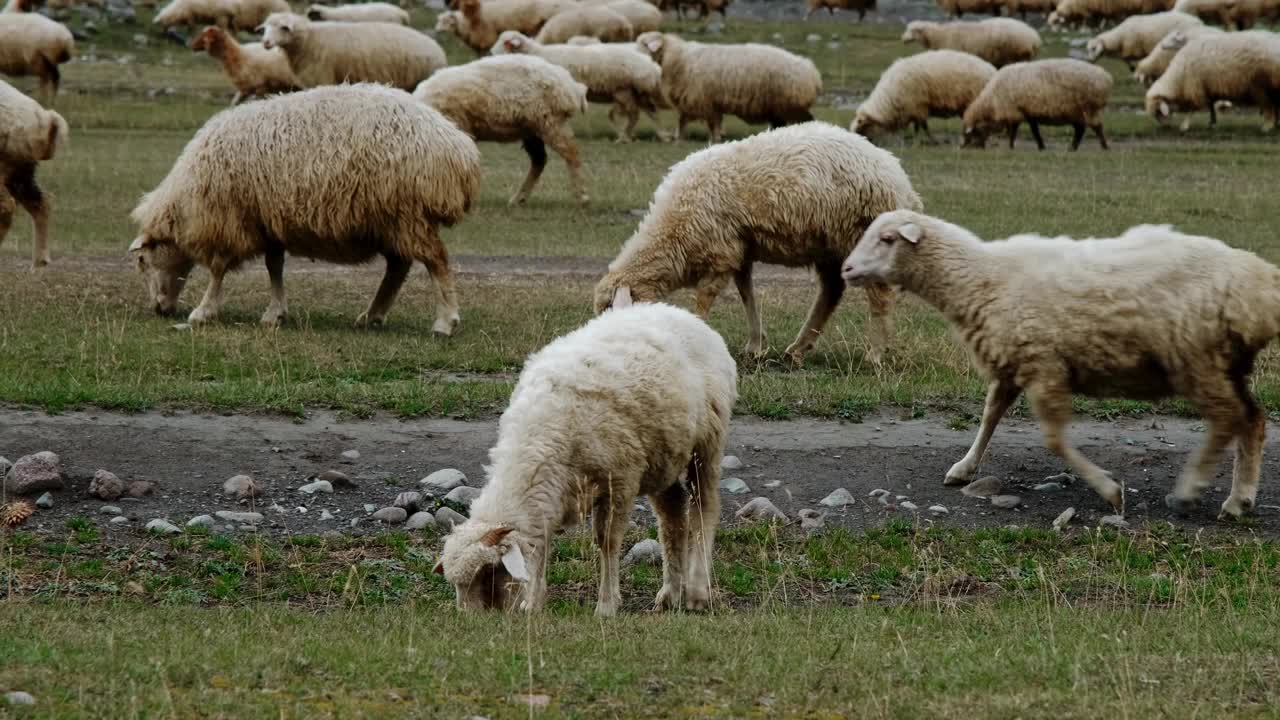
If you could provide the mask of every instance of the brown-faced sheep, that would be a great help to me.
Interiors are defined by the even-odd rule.
[[[962,115],[967,107],[981,92],[996,71],[993,65],[971,54],[950,50],[932,50],[895,61],[881,76],[869,97],[857,109],[851,131],[870,137],[880,132],[892,132],[910,124],[918,131],[930,135],[927,122],[930,117],[952,117]]]
[[[1275,128],[1280,107],[1280,35],[1263,31],[1248,31],[1236,33],[1206,34],[1189,40],[1173,59],[1165,73],[1148,89],[1145,99],[1146,111],[1162,123],[1175,110],[1191,111],[1209,109],[1211,127],[1216,123],[1215,102],[1224,100],[1259,107],[1264,117],[1263,131]]]
[[[605,5],[582,5],[566,9],[551,17],[538,33],[535,39],[542,44],[561,44],[575,36],[585,36],[596,37],[606,42],[626,41],[634,38],[635,34],[631,24],[624,16]]]
[[[66,143],[69,133],[66,121],[56,112],[48,110],[7,83],[0,81],[0,204],[0,243],[4,240],[12,223],[17,204],[21,204],[32,218],[34,230],[33,267],[41,267],[50,264],[48,244],[49,207],[35,177],[38,163],[52,158],[57,150]]]
[[[903,43],[917,42],[927,49],[947,49],[970,53],[985,60],[997,67],[1034,58],[1039,52],[1041,41],[1039,34],[1027,24],[1011,18],[994,18],[980,21],[955,21],[944,23],[925,21],[913,21],[908,24],[902,38]]]
[[[1018,128],[1023,121],[1027,122],[1039,149],[1044,151],[1045,147],[1038,125],[1072,125],[1074,132],[1071,150],[1077,150],[1087,127],[1095,132],[1103,149],[1108,147],[1104,134],[1102,116],[1113,82],[1108,72],[1086,62],[1072,59],[1053,59],[1010,65],[1000,69],[964,113],[965,145],[982,147],[990,133],[1003,129],[1007,130],[1011,149],[1014,145]]]
[[[46,105],[51,104],[58,91],[60,83],[60,65],[69,61],[74,55],[75,45],[72,33],[64,25],[35,13],[14,12],[0,14],[0,73],[13,77],[34,76],[39,80],[40,95]]]
[[[267,50],[259,43],[240,44],[229,32],[210,25],[191,41],[190,48],[196,52],[204,51],[222,64],[224,71],[237,90],[230,104],[235,105],[246,97],[261,96],[297,90],[300,86],[290,67],[287,57],[280,49]]]
[[[1095,61],[1103,56],[1114,57],[1126,62],[1132,71],[1135,64],[1153,51],[1169,33],[1204,26],[1199,18],[1182,12],[1169,11],[1155,14],[1131,16],[1112,29],[1089,40],[1086,46],[1089,61]]]
[[[836,10],[846,10],[857,13],[857,18],[860,23],[868,11],[876,10],[877,0],[807,0],[807,11],[803,19],[808,20],[816,12],[825,8],[829,15],[834,15]]]
[[[288,58],[291,69],[303,87],[354,82],[377,82],[410,91],[438,69],[447,64],[444,52],[433,39],[415,30],[396,24],[372,22],[313,22],[300,15],[289,13],[272,14],[264,25],[263,48],[280,47]]]
[[[334,6],[315,4],[308,6],[306,16],[312,20],[350,22],[381,22],[405,25],[410,25],[410,17],[407,11],[395,5],[384,2],[366,2]]]

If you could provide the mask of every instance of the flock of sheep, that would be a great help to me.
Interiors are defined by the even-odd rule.
[[[1039,124],[1073,124],[1076,147],[1087,128],[1107,147],[1101,119],[1113,81],[1107,72],[1081,60],[1035,60],[1041,41],[1035,30],[1014,19],[909,24],[904,38],[929,48],[888,68],[848,130],[811,120],[822,81],[813,63],[773,46],[696,43],[657,30],[662,14],[639,0],[462,0],[437,21],[484,57],[450,68],[435,40],[408,27],[403,10],[380,3],[289,12],[282,0],[173,0],[156,22],[200,27],[190,45],[221,60],[241,99],[264,96],[219,113],[198,130],[165,178],[132,211],[140,232],[131,246],[157,313],[172,314],[194,266],[207,267],[212,281],[188,320],[195,325],[219,317],[226,273],[264,257],[272,293],[262,323],[277,326],[288,314],[283,272],[287,254],[351,265],[382,256],[387,270],[359,325],[381,324],[416,260],[426,265],[437,290],[435,333],[454,334],[461,315],[440,230],[463,220],[478,198],[482,162],[476,141],[521,142],[532,164],[512,203],[525,201],[545,167],[548,145],[565,159],[578,201],[588,201],[570,121],[592,102],[608,103],[621,141],[631,140],[640,112],[678,111],[677,139],[691,121],[707,122],[713,144],[671,167],[635,232],[594,289],[595,319],[528,358],[500,427],[486,486],[465,522],[448,536],[437,570],[456,586],[460,607],[538,608],[543,603],[550,537],[590,514],[603,560],[597,612],[613,615],[619,608],[618,566],[627,516],[637,495],[649,495],[659,521],[665,564],[658,608],[707,607],[721,459],[736,393],[736,366],[721,337],[702,320],[731,279],[747,312],[747,357],[762,355],[766,343],[751,277],[755,262],[814,267],[820,284],[810,314],[785,354],[798,365],[816,344],[848,285],[864,288],[870,303],[869,358],[878,364],[889,345],[896,288],[918,295],[947,317],[990,382],[981,426],[971,450],[945,474],[947,485],[969,482],[1004,411],[1025,391],[1050,447],[1111,506],[1123,510],[1122,487],[1065,440],[1073,394],[1151,399],[1179,393],[1196,404],[1206,419],[1207,442],[1181,475],[1167,503],[1183,512],[1197,502],[1225,448],[1236,443],[1235,473],[1221,516],[1238,518],[1255,504],[1266,418],[1247,387],[1255,356],[1280,332],[1280,270],[1247,252],[1163,226],[1137,226],[1118,238],[1077,240],[1027,235],[990,242],[923,212],[923,203],[897,158],[863,136],[912,124],[925,133],[929,116],[964,115],[965,142],[980,145],[990,133],[1027,124],[1042,148]],[[1196,16],[1161,8],[1131,17],[1089,43],[1089,54],[1138,61],[1153,115],[1227,101],[1259,105],[1272,126],[1280,93],[1280,47],[1269,32],[1208,30]],[[68,136],[62,116],[0,82],[0,240],[20,202],[35,219],[35,264],[48,263],[47,212],[34,172]],[[39,75],[51,98],[72,44],[50,28],[20,71],[11,62],[0,70]],[[4,23],[53,23],[14,0],[0,17],[0,54],[14,55]],[[718,143],[726,114],[775,128],[735,142]],[[694,314],[660,302],[680,287],[696,289]],[[1060,0],[1052,19],[1112,17]],[[260,26],[262,44],[240,44],[234,32]],[[1158,81],[1153,56],[1172,57]]]

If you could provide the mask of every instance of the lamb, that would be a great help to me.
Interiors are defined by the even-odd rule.
[[[999,15],[1002,8],[1000,0],[937,0],[938,6],[949,15],[955,17],[962,17],[966,13]]]
[[[981,21],[958,21],[943,23],[924,21],[913,21],[909,23],[902,37],[904,43],[917,42],[927,49],[948,49],[966,52],[981,58],[997,67],[1034,58],[1040,50],[1041,39],[1038,33],[1026,23],[1010,18],[994,18]]]
[[[191,41],[190,47],[194,52],[205,51],[220,62],[237,91],[230,104],[236,105],[245,97],[262,96],[299,89],[299,85],[283,52],[279,49],[267,50],[260,43],[240,44],[229,32],[210,25]]]
[[[1206,420],[1206,443],[1183,471],[1166,503],[1182,512],[1195,503],[1211,479],[1221,453],[1234,439],[1237,443],[1232,492],[1222,506],[1221,518],[1237,518],[1255,504],[1266,418],[1247,386],[1256,355],[1280,332],[1280,270],[1254,255],[1210,238],[1177,233],[1170,226],[1140,225],[1113,239],[1076,240],[1027,235],[986,243],[963,228],[914,212],[900,211],[884,214],[872,224],[843,267],[842,275],[850,284],[891,283],[917,295],[940,311],[958,332],[989,383],[980,429],[970,451],[946,473],[945,485],[963,484],[975,474],[995,427],[1009,407],[1024,390],[1042,428],[1046,444],[1114,508],[1123,509],[1124,488],[1067,442],[1065,430],[1072,413],[1072,394],[1152,400],[1180,393],[1196,405]]]
[[[624,41],[634,39],[635,32],[630,22],[610,6],[581,4],[576,7],[564,10],[551,17],[538,33],[535,39],[541,44],[562,44],[572,37],[582,35],[596,37],[604,41]]]
[[[1216,124],[1215,102],[1224,100],[1259,106],[1264,117],[1263,132],[1275,128],[1280,107],[1280,36],[1264,31],[1246,31],[1237,33],[1207,34],[1188,41],[1183,49],[1174,57],[1167,70],[1148,90],[1145,97],[1146,111],[1162,123],[1175,108],[1190,111],[1206,108],[1210,111],[1210,127]]]
[[[734,280],[745,308],[749,337],[744,353],[757,358],[764,352],[764,334],[752,287],[752,264],[757,261],[792,266],[815,266],[820,287],[805,325],[785,353],[797,367],[815,345],[844,291],[838,268],[865,229],[878,214],[897,208],[921,209],[921,202],[896,157],[860,136],[825,123],[814,122],[771,131],[699,151],[673,167],[655,193],[647,214],[595,288],[595,310],[605,311],[621,287],[638,301],[657,300],[682,287],[696,287],[695,313],[704,318],[730,278]],[[867,287],[870,310],[870,359],[878,364],[889,339],[893,292],[886,284]]]
[[[971,54],[950,50],[932,50],[895,61],[881,76],[870,96],[859,106],[850,130],[869,137],[879,132],[891,132],[910,124],[929,137],[928,117],[952,117],[960,115],[981,92],[996,70],[993,65]]]
[[[1152,52],[1169,33],[1204,26],[1200,19],[1192,15],[1176,11],[1169,11],[1155,14],[1131,16],[1112,29],[1089,40],[1086,47],[1089,61],[1094,61],[1103,56],[1115,57],[1126,62],[1132,71],[1135,64]]]
[[[663,548],[664,582],[655,599],[655,609],[707,610],[711,601],[711,561],[719,509],[720,466],[736,393],[736,367],[719,334],[685,310],[662,304],[631,304],[620,295],[615,308],[529,357],[499,425],[497,444],[491,449],[487,483],[471,507],[470,519],[452,529],[434,570],[454,585],[459,609],[541,610],[546,598],[546,574],[553,534],[591,513],[601,567],[596,615],[613,617],[620,608],[619,564],[624,534],[636,496],[642,492],[652,500]]]
[[[1173,0],[1060,0],[1048,19],[1048,25],[1055,28],[1070,25],[1092,26],[1105,22],[1118,22],[1132,15],[1150,14],[1173,10]]]
[[[559,45],[542,45],[515,31],[507,31],[502,34],[492,50],[493,55],[517,53],[537,56],[566,69],[574,79],[587,87],[588,102],[612,103],[609,116],[612,123],[618,115],[626,119],[626,125],[618,130],[618,142],[630,142],[642,108],[658,124],[657,109],[663,102],[661,86],[661,70],[652,60],[638,52],[630,44],[599,44],[591,46]]]
[[[1219,29],[1208,26],[1200,26],[1172,32],[1165,36],[1155,48],[1135,66],[1134,76],[1137,81],[1148,87],[1166,71],[1173,58],[1185,45],[1189,39],[1203,34],[1222,33]]]
[[[344,264],[364,263],[381,254],[386,260],[386,273],[368,309],[356,321],[361,326],[381,325],[415,260],[425,263],[438,293],[434,332],[450,336],[459,324],[458,304],[439,227],[459,223],[479,196],[480,154],[473,141],[437,112],[398,90],[368,83],[308,89],[228,109],[211,118],[186,147],[165,179],[142,199],[131,215],[141,231],[130,247],[147,279],[155,312],[170,315],[195,264],[207,266],[213,278],[201,302],[187,318],[193,324],[211,321],[220,314],[225,273],[258,256],[265,256],[273,296],[261,322],[272,327],[283,322],[288,314],[282,277],[286,254]]]
[[[531,160],[531,168],[523,184],[511,199],[510,204],[521,204],[526,201],[546,165],[548,144],[566,161],[574,194],[581,205],[589,200],[581,178],[581,164],[570,121],[575,116],[586,111],[587,87],[573,79],[567,70],[532,55],[501,55],[442,70],[418,86],[414,93],[416,98],[433,106],[469,135],[481,141],[508,142],[520,141]]]
[[[153,17],[153,23],[166,30],[179,26],[193,27],[212,24],[224,29],[232,27],[236,11],[235,0],[172,0]]]
[[[816,12],[825,8],[829,15],[834,15],[837,8],[857,12],[859,23],[863,20],[867,12],[876,9],[876,0],[807,0],[808,9],[804,17],[806,21]]]
[[[460,0],[459,10],[442,13],[437,19],[436,32],[453,32],[466,45],[482,56],[488,53],[501,33],[508,30],[515,30],[527,36],[535,36],[549,19],[565,7],[563,0],[489,0],[483,3],[479,0]]]
[[[268,18],[264,26],[263,47],[269,50],[279,46],[288,58],[291,69],[304,87],[351,82],[379,82],[408,91],[447,63],[444,52],[433,39],[412,29],[397,24],[370,22],[313,22],[300,15],[289,13],[275,13]]]
[[[1077,150],[1087,127],[1096,134],[1104,151],[1108,148],[1103,129],[1102,116],[1113,82],[1108,71],[1083,61],[1071,59],[1051,59],[1011,65],[1000,69],[966,110],[963,117],[965,145],[983,147],[989,133],[1002,128],[1007,130],[1011,150],[1014,145],[1019,125],[1026,120],[1040,151],[1045,145],[1039,131],[1039,124],[1056,125],[1065,124],[1073,126],[1074,134],[1071,151]]]
[[[56,111],[43,109],[40,104],[7,83],[0,81],[0,179],[4,183],[0,193],[0,244],[11,227],[17,203],[21,205],[33,219],[34,233],[33,267],[47,266],[51,261],[48,245],[48,230],[49,208],[35,177],[38,163],[51,159],[68,140],[69,130],[66,121]]]
[[[231,0],[234,13],[231,20],[231,25],[235,30],[256,31],[271,14],[279,12],[287,13],[291,11],[289,4],[284,0]]]
[[[306,15],[310,20],[352,22],[380,22],[407,25],[411,24],[409,13],[400,7],[384,2],[369,2],[335,6],[312,4],[307,9]]]
[[[51,104],[59,89],[60,77],[59,65],[68,62],[74,55],[75,43],[71,32],[63,25],[36,13],[16,12],[0,13],[0,73],[13,77],[34,76],[38,79],[40,95],[46,105]]]
[[[722,121],[725,114],[736,115],[749,123],[767,123],[774,127],[813,120],[811,109],[823,87],[816,65],[809,60],[772,46],[757,44],[706,44],[684,40],[675,35],[652,32],[639,35],[636,45],[662,67],[662,90],[679,115],[676,139],[682,138],[689,121],[706,121],[712,143],[720,142]]]

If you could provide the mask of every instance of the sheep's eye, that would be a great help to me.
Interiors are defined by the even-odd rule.
[[[895,242],[896,239],[896,235],[891,233],[886,233],[881,236],[881,241],[887,244],[891,244]]]

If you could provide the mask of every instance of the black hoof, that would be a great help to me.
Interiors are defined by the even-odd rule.
[[[1178,498],[1172,493],[1165,496],[1165,504],[1171,510],[1180,515],[1185,515],[1189,514],[1199,506],[1198,500],[1193,500]]]

